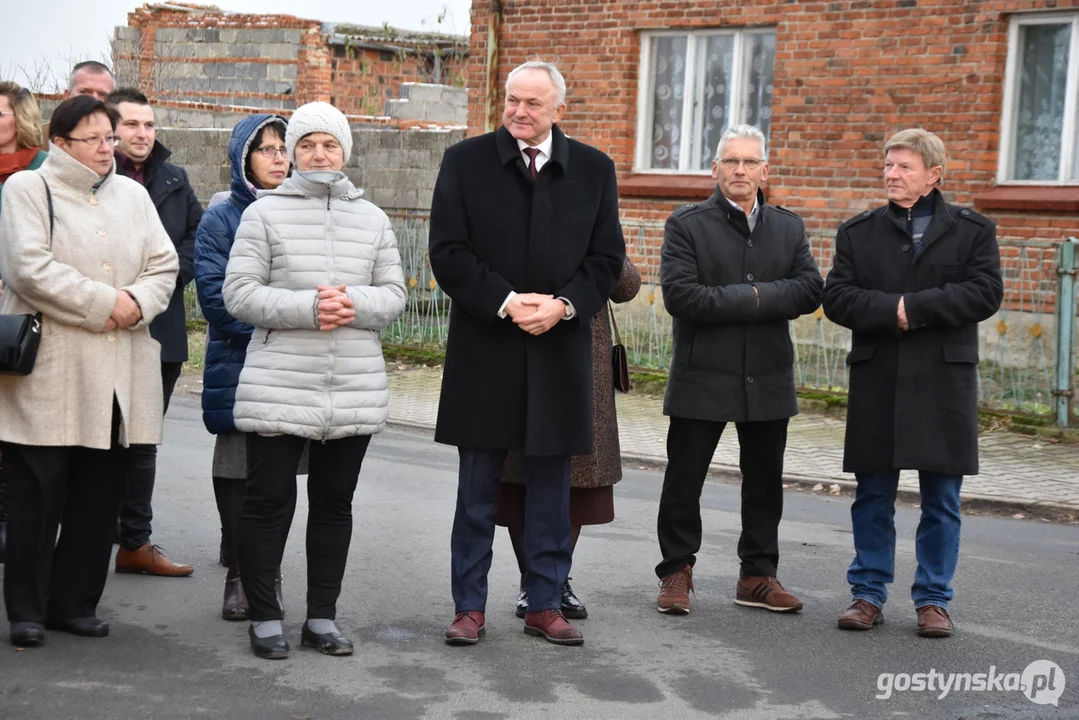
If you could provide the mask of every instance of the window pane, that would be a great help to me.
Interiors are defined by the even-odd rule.
[[[719,139],[730,123],[729,112],[734,40],[733,34],[700,38],[697,65],[699,72],[698,96],[696,106],[698,114],[696,126],[699,130],[701,142],[696,163],[689,169],[696,170],[705,170],[710,168]]]
[[[653,60],[652,64],[653,98],[652,139],[649,167],[655,169],[677,169],[682,146],[681,129],[683,113],[687,36],[660,36],[652,38]]]
[[[747,35],[745,45],[747,74],[744,99],[745,123],[758,126],[767,139],[769,134],[772,101],[775,52],[775,34],[762,34]]]
[[[1015,154],[1013,159],[1014,179],[1056,181],[1060,179],[1060,160],[1071,24],[1022,25],[1019,30],[1019,89],[1016,130]]]

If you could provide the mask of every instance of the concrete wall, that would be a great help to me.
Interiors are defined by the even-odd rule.
[[[463,126],[468,122],[468,89],[437,84],[417,83],[402,83],[400,90],[401,99],[387,100],[386,105],[386,114],[393,118],[404,120],[414,120],[456,124]]]

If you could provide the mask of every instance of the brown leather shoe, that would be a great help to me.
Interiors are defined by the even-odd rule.
[[[241,579],[238,575],[234,577],[226,577],[222,611],[223,619],[231,621],[241,621],[247,619],[248,603],[241,583]]]
[[[954,633],[954,627],[947,610],[935,605],[926,605],[917,609],[917,634],[922,637],[935,638],[949,637]]]
[[[524,634],[545,638],[549,642],[559,645],[583,645],[584,641],[583,634],[567,621],[560,610],[549,609],[538,612],[530,612],[526,613],[524,628]]]
[[[856,599],[853,603],[841,616],[838,621],[838,628],[848,630],[870,630],[876,625],[880,624],[884,621],[882,610],[864,599]]]
[[[485,613],[477,611],[470,611],[457,613],[453,622],[449,627],[445,634],[446,643],[452,645],[473,645],[479,642],[481,636],[485,635]]]
[[[686,565],[682,569],[664,577],[660,582],[661,592],[657,599],[657,610],[662,613],[676,615],[687,615],[690,611],[689,592],[693,591],[692,574],[692,566]]]
[[[148,542],[134,551],[128,551],[121,548],[117,551],[115,562],[115,572],[122,573],[145,574],[170,577],[179,577],[190,576],[193,572],[193,566],[174,563],[167,558],[159,547]]]
[[[784,588],[777,578],[764,576],[753,576],[738,579],[735,603],[742,606],[766,609],[773,612],[783,612],[792,613],[799,612],[803,607],[802,601]]]

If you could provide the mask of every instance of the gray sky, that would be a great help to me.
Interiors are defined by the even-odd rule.
[[[108,44],[115,26],[126,25],[126,15],[143,4],[137,0],[58,0],[51,6],[39,4],[30,0],[4,0],[3,22],[0,26],[0,78],[26,83],[28,79],[20,69],[32,75],[62,77],[73,62],[108,56]],[[302,0],[217,0],[216,5],[224,10],[233,12],[290,14],[309,19],[379,26],[384,22],[403,29],[427,30],[467,35],[470,29],[469,18],[470,0]],[[445,16],[440,23],[438,18],[445,10]]]

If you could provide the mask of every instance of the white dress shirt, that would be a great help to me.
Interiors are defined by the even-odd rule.
[[[550,158],[553,141],[553,133],[549,132],[546,138],[537,145],[533,146],[518,138],[517,143],[526,168],[530,165],[531,161],[528,155],[524,150],[530,147],[534,147],[540,151],[535,158],[535,166],[538,173]],[[511,291],[504,301],[498,312],[500,318],[506,318],[506,308],[509,302],[516,296],[517,292]],[[565,319],[573,319],[576,315],[576,310],[568,299],[559,297],[566,305],[566,314]]]

